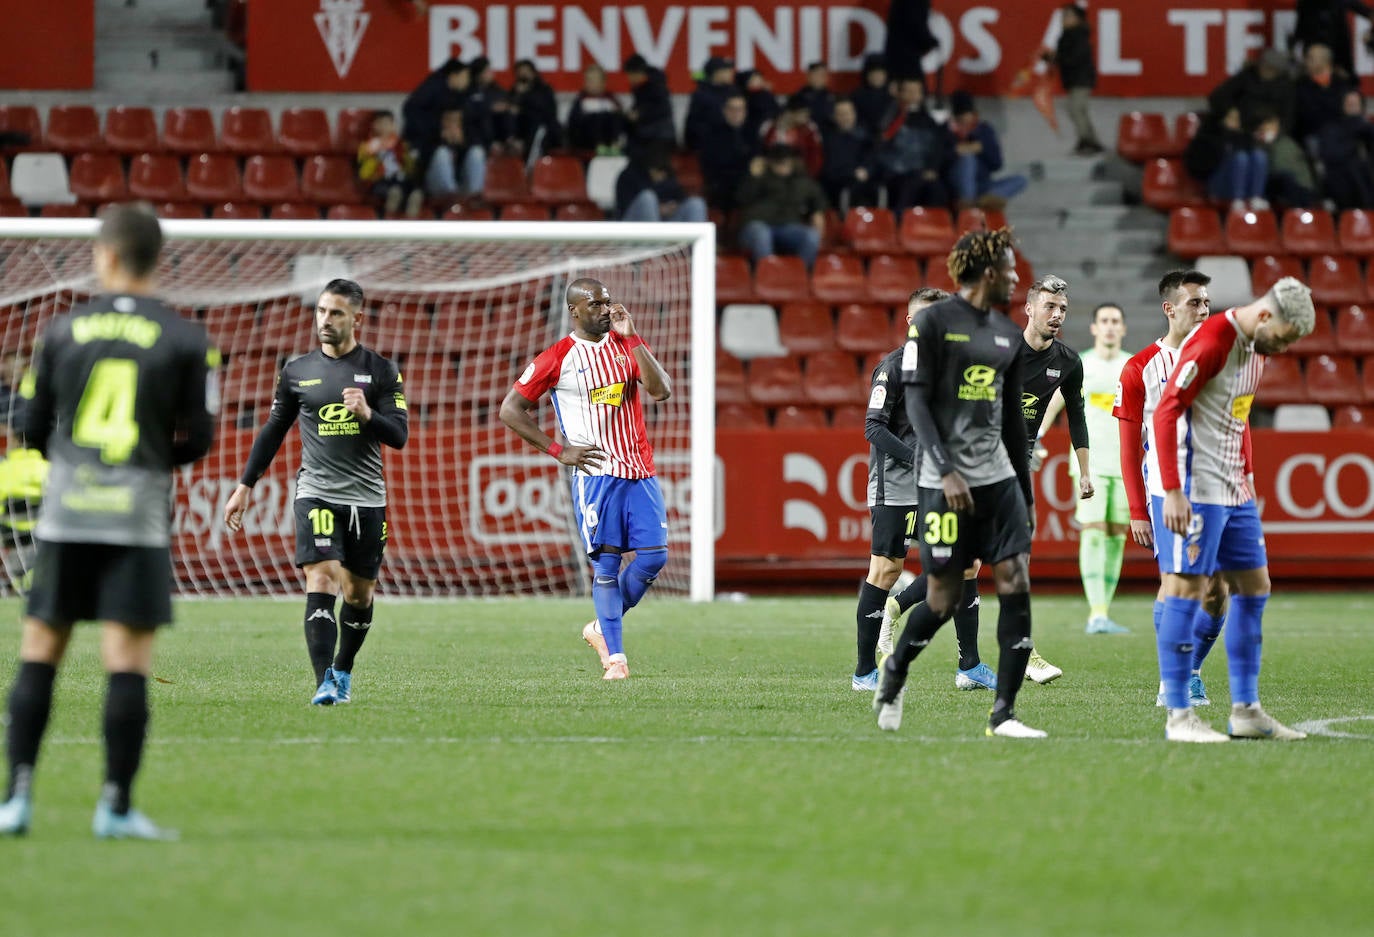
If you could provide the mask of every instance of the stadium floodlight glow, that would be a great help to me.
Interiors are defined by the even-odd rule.
[[[577,276],[597,276],[627,309],[673,381],[674,396],[662,404],[644,398],[645,416],[670,517],[670,558],[657,590],[707,601],[714,593],[714,552],[721,481],[714,454],[715,312],[715,228],[711,224],[580,222],[490,222],[163,220],[167,241],[159,271],[160,297],[203,321],[225,354],[218,439],[210,457],[178,475],[174,551],[177,586],[184,595],[299,594],[290,504],[299,445],[289,437],[245,517],[245,530],[230,538],[219,516],[267,411],[280,362],[317,347],[310,310],[321,286],[336,275],[358,281],[369,296],[359,341],[401,362],[412,422],[411,442],[403,452],[384,450],[389,491],[389,543],[380,586],[388,593],[417,595],[559,595],[585,584],[586,567],[571,520],[564,469],[510,432],[496,416],[501,399],[534,355],[572,329],[562,293]],[[0,351],[7,368],[24,361],[45,322],[95,290],[90,250],[98,219],[0,219]],[[552,430],[553,408],[546,401],[538,414]]]

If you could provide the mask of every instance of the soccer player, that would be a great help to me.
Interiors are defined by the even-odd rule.
[[[21,391],[28,401],[17,435],[51,461],[36,533],[39,545],[23,624],[17,676],[9,698],[7,740],[9,775],[7,802],[0,806],[0,833],[23,834],[30,824],[32,776],[51,708],[54,682],[77,621],[102,621],[101,657],[108,676],[104,707],[105,779],[92,824],[97,838],[160,840],[177,838],[131,806],[133,784],[142,757],[148,721],[147,682],[157,628],[171,621],[171,469],[202,458],[212,445],[217,392],[208,371],[219,363],[203,329],[152,297],[162,240],[160,225],[147,205],[118,205],[105,213],[92,252],[101,294],[49,324]]]
[[[1153,415],[1186,337],[1210,316],[1209,276],[1197,270],[1176,270],[1164,275],[1159,284],[1159,296],[1169,326],[1165,335],[1130,358],[1120,373],[1113,415],[1117,418],[1122,466],[1142,466],[1122,474],[1130,511],[1131,537],[1140,545],[1152,550],[1164,534],[1153,529],[1148,499],[1154,496],[1162,497],[1153,431]],[[1222,631],[1227,604],[1227,592],[1224,577],[1212,576],[1193,630],[1192,675],[1188,684],[1192,706],[1210,705],[1200,673],[1203,662]],[[1162,584],[1154,606],[1153,619],[1156,633],[1163,613],[1165,594]],[[1157,694],[1157,706],[1165,706],[1163,684]]]
[[[268,419],[256,438],[239,483],[223,509],[228,530],[239,531],[255,485],[267,471],[291,427],[299,416],[302,455],[294,505],[296,540],[295,562],[304,572],[307,592],[303,631],[317,686],[312,705],[349,703],[355,659],[373,623],[375,588],[388,538],[386,516],[387,490],[384,478],[381,445],[401,450],[408,440],[408,412],[398,365],[358,343],[365,303],[364,290],[353,280],[335,279],[326,284],[317,301],[314,316],[321,349],[289,361],[280,372]],[[334,603],[341,592],[344,604],[336,620]]]
[[[668,376],[637,331],[629,313],[599,280],[581,277],[568,286],[566,301],[574,331],[534,358],[502,402],[500,418],[521,437],[562,464],[571,467],[572,500],[584,549],[594,568],[593,603],[597,617],[583,628],[583,639],[599,654],[605,681],[629,677],[622,630],[624,612],[638,605],[666,563],[668,529],[663,498],[658,484],[640,402],[639,385],[656,401],[666,401],[672,392]],[[545,392],[551,392],[563,445],[544,433],[531,413]],[[622,572],[622,554],[632,551],[636,554]]]
[[[1166,739],[1187,742],[1224,742],[1229,737],[1292,740],[1306,738],[1305,733],[1286,727],[1261,709],[1258,691],[1263,610],[1271,589],[1263,533],[1247,469],[1250,444],[1248,417],[1267,357],[1278,354],[1314,329],[1315,315],[1310,289],[1292,277],[1283,277],[1262,297],[1206,321],[1187,339],[1153,416],[1162,498],[1153,498],[1159,562],[1166,596],[1157,641],[1161,678],[1168,708]],[[1230,581],[1232,610],[1225,637],[1232,705],[1226,736],[1215,731],[1198,717],[1189,700],[1188,682],[1193,643],[1193,627],[1206,591],[1208,577],[1220,571]],[[1186,432],[1180,432],[1179,418],[1186,419]]]
[[[871,518],[872,544],[869,573],[861,585],[857,613],[857,661],[851,685],[853,690],[875,692],[879,680],[874,653],[890,654],[892,650],[892,619],[883,613],[888,594],[901,572],[916,519],[917,503],[916,479],[917,441],[906,414],[900,366],[901,347],[888,354],[873,372],[864,433],[871,446],[867,494]],[[919,310],[948,298],[947,292],[936,288],[922,287],[909,296],[906,319],[909,328]]]
[[[961,286],[958,295],[920,311],[903,352],[902,369],[908,417],[921,443],[917,529],[921,540],[921,560],[929,578],[927,599],[912,610],[895,652],[884,661],[874,701],[879,729],[896,730],[901,722],[903,689],[911,663],[950,617],[962,592],[963,573],[977,558],[992,565],[1000,603],[998,634],[1000,650],[996,697],[986,733],[1002,737],[1039,738],[1046,735],[1016,719],[1013,706],[1024,677],[1032,647],[1028,563],[1032,526],[1029,510],[1032,500],[1025,427],[1018,404],[1022,393],[1021,335],[1008,318],[992,310],[1007,303],[1017,282],[1010,230],[969,232],[960,238],[946,260],[952,279]]]

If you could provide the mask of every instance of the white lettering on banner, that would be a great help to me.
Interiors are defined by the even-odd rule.
[[[927,24],[938,45],[921,59],[923,71],[929,74],[937,71],[950,60],[954,43],[954,30],[947,17],[933,10]]]
[[[564,8],[563,33],[563,67],[570,71],[581,71],[584,66],[583,49],[589,53],[591,62],[601,63],[608,62],[621,63],[619,23],[614,8],[602,8],[599,31],[584,11],[577,7]]]
[[[476,35],[480,22],[479,14],[468,6],[431,6],[429,12],[429,59],[431,68],[437,68],[451,57],[467,61],[483,54],[484,46]]]
[[[493,70],[498,72],[507,70],[511,64],[508,56],[509,42],[509,7],[494,5],[489,9],[486,36],[486,46],[485,53],[490,60]]]
[[[845,460],[840,469],[837,479],[837,491],[846,507],[851,510],[867,512],[868,508],[867,500],[868,458],[867,454],[856,454]],[[854,484],[857,479],[858,485]]]
[[[851,72],[860,70],[865,55],[869,52],[882,50],[885,34],[885,25],[883,19],[870,10],[854,7],[832,7],[827,12],[827,28],[828,54],[826,61],[830,70],[837,72]],[[856,50],[851,43],[851,30],[855,26],[863,32],[863,38]]]
[[[1362,76],[1374,73],[1374,52],[1369,51],[1368,44],[1371,27],[1370,22],[1363,18],[1356,18],[1354,29],[1354,62],[1356,74]]]
[[[674,6],[665,11],[662,27],[657,39],[653,36],[647,10],[643,7],[632,7],[624,11],[625,24],[629,34],[631,47],[644,56],[651,65],[662,67],[668,60],[671,49],[676,42],[686,12],[682,7]],[[621,63],[602,63],[614,68]],[[692,63],[691,68],[699,68],[700,64]]]
[[[821,60],[822,56],[822,33],[821,29],[822,15],[821,9],[817,7],[803,7],[799,19],[798,40],[800,48],[800,53],[798,61],[804,65]]]
[[[752,7],[742,7],[739,11],[736,31],[735,61],[740,70],[753,70],[756,66],[755,50],[762,52],[764,58],[780,71],[791,71],[795,68],[793,54],[794,43],[793,20],[793,9],[784,7],[775,8],[773,24],[771,30],[760,13]]]
[[[1214,9],[1173,9],[1166,14],[1166,20],[1169,24],[1182,27],[1184,34],[1184,74],[1191,76],[1205,76],[1208,70],[1207,51],[1207,29],[1212,26],[1220,25],[1224,19],[1222,11]]]
[[[960,28],[965,38],[978,53],[977,57],[960,59],[958,63],[962,72],[970,74],[987,74],[996,70],[1001,63],[1002,53],[1001,47],[994,36],[985,27],[997,22],[1000,16],[998,9],[985,7],[975,7],[966,11],[960,19]]]
[[[1043,465],[1039,475],[1041,494],[1045,504],[1054,511],[1071,513],[1076,510],[1077,496],[1077,486],[1068,472],[1068,454],[1060,453],[1049,457]]]
[[[237,478],[195,476],[189,469],[179,472],[178,488],[185,492],[185,503],[178,497],[172,525],[172,536],[193,538],[200,550],[218,550],[226,532],[222,520],[222,507],[237,486]],[[252,499],[242,518],[244,533],[266,537],[287,537],[294,533],[293,505],[295,490],[294,480],[284,484],[272,478],[264,478],[254,487]]]
[[[557,10],[552,6],[520,6],[515,8],[515,60],[530,59],[534,64],[536,69],[542,72],[558,70],[562,64],[558,55],[540,55],[541,50],[547,46],[552,46],[556,39],[556,31],[544,25],[554,22]]]
[[[720,23],[728,23],[730,16],[730,8],[721,6],[692,6],[688,12],[688,48],[687,63],[693,70],[701,68],[717,46],[728,46],[731,37],[728,30],[716,27]]]
[[[829,487],[825,470],[818,460],[804,453],[790,452],[783,456],[783,482],[788,483],[800,483],[809,487],[819,495],[824,495]],[[813,502],[801,499],[787,499],[783,505],[783,528],[806,530],[822,542],[827,539],[828,526],[824,512]]]
[[[1233,10],[1227,12],[1225,34],[1226,58],[1226,67],[1228,74],[1234,73],[1242,67],[1250,56],[1251,51],[1267,47],[1268,43],[1264,35],[1252,31],[1252,27],[1258,26],[1262,29],[1266,19],[1265,11],[1258,10]]]
[[[1112,75],[1133,76],[1143,74],[1143,65],[1140,59],[1123,58],[1121,51],[1121,12],[1117,10],[1101,10],[1098,17],[1098,72],[1102,75]]]
[[[870,526],[869,519],[865,517],[841,516],[838,527],[840,542],[848,542],[860,540],[867,538],[870,532]]]
[[[1301,521],[1266,523],[1265,529],[1276,533],[1359,532],[1374,531],[1374,523],[1353,521],[1358,518],[1368,519],[1374,509],[1374,459],[1359,453],[1346,453],[1328,462],[1324,455],[1305,453],[1290,457],[1282,463],[1275,477],[1276,497],[1284,512]],[[1348,467],[1355,467],[1364,473],[1366,486],[1364,500],[1357,504],[1347,504],[1340,490],[1341,473]],[[1320,476],[1320,485],[1301,484],[1299,490],[1305,493],[1319,490],[1321,498],[1309,504],[1299,504],[1294,492],[1294,474],[1307,467]],[[1349,521],[1306,522],[1320,517],[1329,512]]]
[[[363,11],[363,0],[320,0],[320,12],[314,14],[313,19],[339,77],[344,78],[350,69],[372,15]]]

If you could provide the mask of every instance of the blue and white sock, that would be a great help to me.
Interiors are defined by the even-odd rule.
[[[1157,638],[1157,647],[1161,680],[1163,684],[1166,706],[1171,709],[1183,709],[1191,706],[1188,688],[1193,642],[1193,621],[1200,608],[1200,603],[1193,599],[1171,596],[1164,600],[1164,606]]]
[[[1205,609],[1201,608],[1193,623],[1194,647],[1191,664],[1193,673],[1199,673],[1203,663],[1213,647],[1223,628],[1224,617],[1210,615]]]
[[[1252,596],[1232,596],[1225,639],[1232,704],[1250,704],[1259,702],[1258,679],[1261,668],[1262,636],[1262,618],[1268,595]]]
[[[658,574],[666,564],[668,556],[666,549],[648,549],[637,551],[634,558],[619,575],[619,583],[623,611],[627,611],[635,607],[642,599],[657,578]]]
[[[622,622],[623,602],[619,578],[621,555],[603,552],[593,562],[594,575],[592,593],[593,603],[609,655],[623,654]]]

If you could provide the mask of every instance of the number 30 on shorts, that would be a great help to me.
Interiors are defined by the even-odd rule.
[[[927,544],[953,545],[958,539],[958,515],[953,512],[946,512],[942,513],[933,511],[927,513],[924,518],[925,528],[924,539]]]

